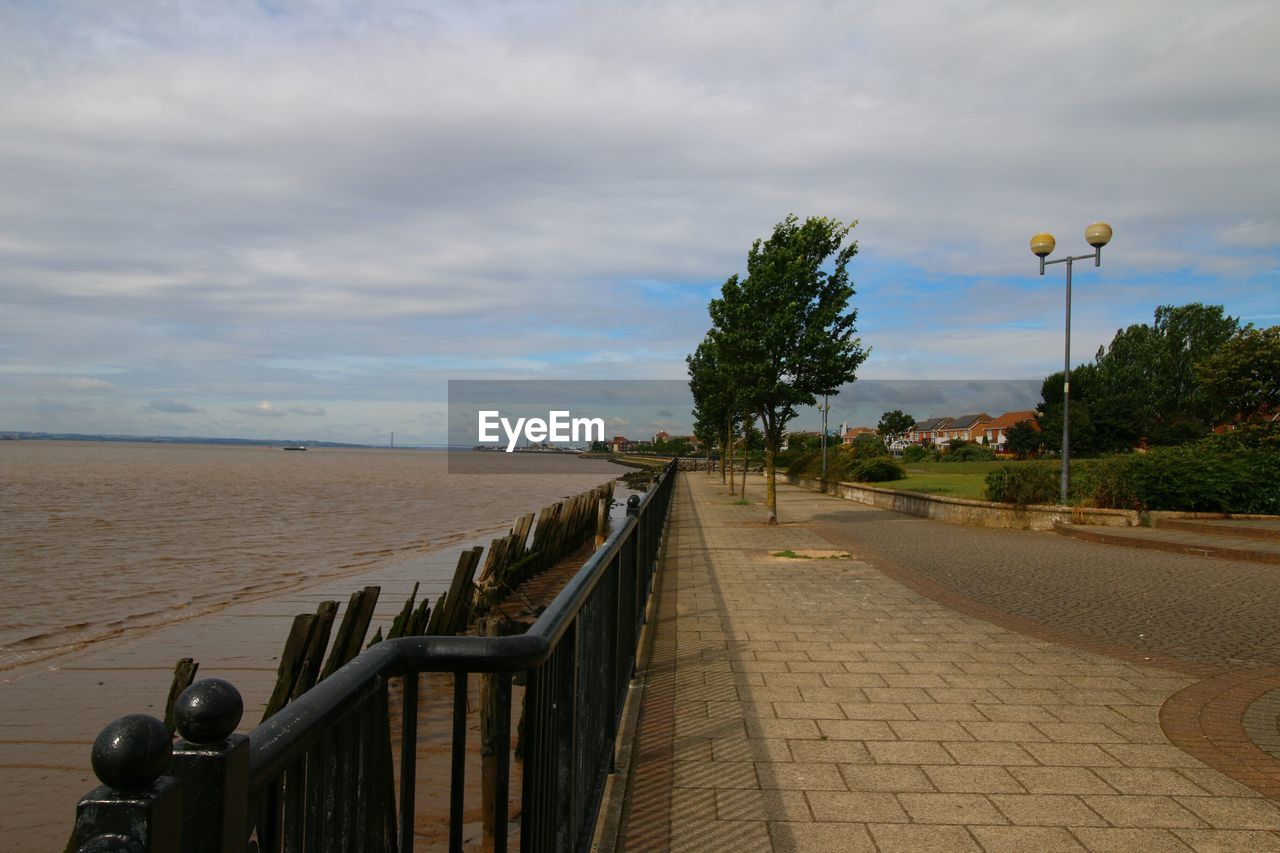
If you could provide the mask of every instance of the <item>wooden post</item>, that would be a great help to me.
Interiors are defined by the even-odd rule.
[[[182,692],[192,684],[199,665],[191,657],[185,657],[177,660],[165,709],[164,724],[171,736],[175,733],[176,729],[174,714],[174,709],[176,701]]]
[[[294,620],[283,650],[278,668],[276,684],[264,710],[263,722],[284,707],[291,693],[312,626],[316,618],[313,614],[298,614]]]
[[[598,549],[603,545],[607,537],[608,523],[608,503],[605,497],[600,497],[597,501],[595,548]]]
[[[315,620],[309,635],[303,658],[298,669],[298,674],[290,695],[291,699],[296,699],[312,687],[318,679],[337,609],[337,601],[323,601],[318,607]]]

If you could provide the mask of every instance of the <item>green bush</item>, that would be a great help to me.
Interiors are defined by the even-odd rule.
[[[911,463],[924,461],[936,457],[936,452],[922,445],[911,445],[903,450],[901,460],[906,463]]]
[[[994,451],[984,446],[967,442],[954,447],[941,457],[941,461],[951,462],[991,461],[995,459]]]
[[[1070,494],[1073,503],[1106,508],[1142,509],[1142,502],[1135,487],[1134,473],[1139,456],[1132,454],[1126,454],[1091,460],[1086,463],[1071,466]]]
[[[879,482],[904,478],[907,472],[894,460],[888,456],[857,457],[846,450],[829,451],[826,482],[852,481],[857,482]],[[788,471],[799,479],[822,480],[822,460],[820,452],[810,452],[797,457]]]
[[[847,478],[857,482],[882,482],[902,479],[907,476],[905,469],[897,462],[890,457],[884,456],[857,461],[849,467],[851,476]]]
[[[1107,508],[1273,514],[1280,513],[1280,449],[1263,446],[1249,446],[1229,438],[1211,437],[1190,445],[1156,448],[1144,453],[1122,455],[1089,461],[1079,468],[1072,466],[1072,498],[1074,502]]]
[[[1051,465],[1037,464],[1006,464],[986,475],[985,492],[989,500],[1014,504],[1021,506],[1037,504],[1056,503],[1060,494],[1059,469]]]

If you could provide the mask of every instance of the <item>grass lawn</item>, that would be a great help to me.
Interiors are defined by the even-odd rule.
[[[909,475],[904,479],[877,483],[872,485],[889,489],[915,491],[952,497],[985,500],[984,487],[987,474],[1001,466],[1020,464],[1014,461],[985,461],[981,462],[927,462],[903,463]]]

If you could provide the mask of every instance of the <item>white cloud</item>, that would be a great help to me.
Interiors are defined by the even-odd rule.
[[[286,415],[286,411],[277,407],[270,402],[264,400],[251,407],[241,407],[234,410],[238,413],[258,417],[282,417]]]
[[[326,410],[322,407],[317,405],[296,405],[289,407],[288,412],[295,414],[306,416],[322,416],[326,414]]]
[[[1047,18],[1036,5],[651,3],[433,4],[354,2],[235,4],[133,0],[126,4],[5,4],[0,13],[0,375],[10,362],[80,377],[108,371],[140,406],[190,392],[201,400],[319,399],[334,429],[342,401],[407,402],[447,377],[482,375],[676,376],[706,325],[704,305],[714,285],[741,267],[747,246],[789,211],[858,217],[863,256],[853,262],[866,338],[887,366],[917,358],[920,370],[986,370],[994,358],[956,336],[944,358],[912,341],[949,336],[962,322],[1040,371],[1039,347],[991,326],[1046,302],[1042,294],[931,315],[891,295],[908,278],[939,302],[959,275],[1036,281],[1026,238],[1045,228],[1065,251],[1083,250],[1083,225],[1104,217],[1117,229],[1103,267],[1112,284],[1201,275],[1240,280],[1277,265],[1280,182],[1272,151],[1280,130],[1280,64],[1271,61],[1280,8],[1267,2],[1076,4]],[[1087,321],[1103,331],[1151,315],[1110,290],[1107,314]],[[1266,293],[1239,291],[1232,313],[1258,315]],[[0,389],[5,408],[34,398],[29,384]]]
[[[73,391],[92,392],[117,391],[116,386],[106,380],[89,377],[71,377],[62,379],[53,380],[51,384],[57,387]]]

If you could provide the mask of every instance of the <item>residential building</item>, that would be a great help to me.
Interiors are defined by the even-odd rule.
[[[952,419],[948,417],[934,417],[915,424],[907,436],[908,441],[913,444],[927,445],[943,443],[940,436],[942,430],[949,424]]]
[[[1008,411],[985,425],[984,434],[990,447],[998,452],[1002,452],[1007,441],[1007,430],[1018,423],[1025,421],[1030,421],[1034,428],[1040,430],[1036,418],[1037,412],[1033,410]]]
[[[846,446],[851,445],[855,438],[861,435],[876,435],[876,430],[866,427],[854,427],[845,431],[842,441],[842,444]]]
[[[937,430],[941,434],[940,439],[934,443],[945,444],[955,440],[971,441],[976,442],[982,438],[985,425],[993,420],[991,416],[985,413],[961,415],[951,419],[949,423]]]

